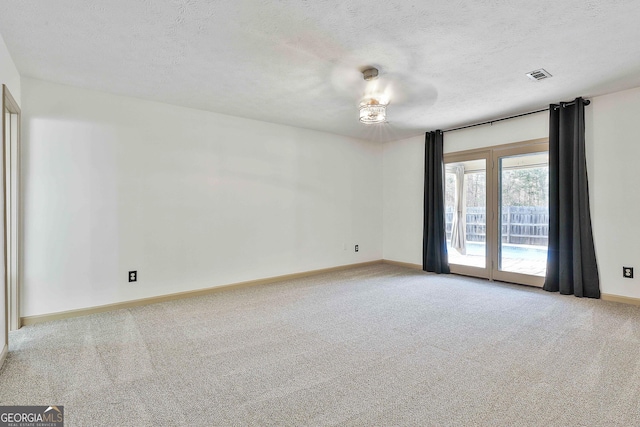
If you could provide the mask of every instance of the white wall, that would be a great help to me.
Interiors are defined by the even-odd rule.
[[[640,170],[637,165],[640,154],[640,88],[593,98],[591,106],[586,107],[586,147],[592,219],[602,293],[640,298],[640,201],[636,187],[640,179]],[[387,259],[421,265],[422,243],[424,136],[383,144],[383,257]],[[446,133],[444,137],[444,149],[445,153],[540,138],[548,136],[548,112],[484,126]],[[637,279],[622,279],[622,265],[638,267]]]
[[[382,255],[382,149],[381,145],[345,137],[73,88],[26,78],[23,83],[24,272],[23,276],[22,315],[29,316],[87,307],[250,280],[380,259]],[[138,283],[127,283],[127,271],[138,270]],[[359,244],[360,252],[354,253],[354,244]]]
[[[548,137],[548,112],[542,112],[509,120],[497,122],[493,124],[464,129],[445,133],[443,146],[444,154],[449,153],[517,142]]]
[[[594,98],[586,110],[585,119],[588,132],[586,136],[587,154],[592,154],[588,164],[592,220],[601,284],[601,289],[603,293],[640,298],[640,199],[638,186],[640,182],[640,169],[637,164],[640,157],[640,88]],[[635,266],[635,279],[627,279],[622,277],[622,266]]]
[[[393,142],[385,143],[383,147],[383,259],[422,265],[422,249],[424,166],[424,135]]]

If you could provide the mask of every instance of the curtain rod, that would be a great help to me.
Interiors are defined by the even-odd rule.
[[[520,114],[498,119],[488,121],[459,127],[445,130],[441,131],[443,133],[474,127],[488,124],[492,124],[498,122],[511,119],[525,116],[542,112],[550,110],[547,108]],[[563,102],[559,104],[552,104],[554,109],[560,108],[560,106],[566,106],[575,105],[575,100],[570,102]],[[584,104],[585,106],[590,104],[590,100],[584,100]]]

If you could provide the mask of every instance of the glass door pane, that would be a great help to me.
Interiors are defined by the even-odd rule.
[[[487,182],[486,159],[476,159],[473,160],[453,162],[445,164],[445,206],[448,258],[450,264],[481,268],[485,269],[487,265]]]
[[[499,157],[499,203],[498,270],[507,272],[544,277],[546,272],[549,222],[548,167],[548,152],[538,152],[529,154]]]

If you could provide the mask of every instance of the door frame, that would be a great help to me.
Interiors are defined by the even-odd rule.
[[[20,196],[21,192],[20,178],[21,174],[20,162],[21,130],[21,110],[6,85],[2,85],[2,124],[3,175],[4,219],[4,238],[5,278],[6,323],[8,331],[18,330],[21,326],[20,307],[20,271],[21,263],[20,254],[21,242],[20,209],[21,200]],[[15,123],[6,123],[6,112],[15,115]],[[6,127],[11,126],[12,135],[10,140],[7,140]],[[12,197],[11,204],[7,205],[7,196]],[[10,168],[7,172],[6,168],[8,163]],[[10,176],[9,182],[7,179],[8,172]],[[9,206],[12,212],[7,212]],[[15,135],[13,133],[15,125]],[[15,140],[15,145],[11,143]]]
[[[486,269],[455,264],[450,264],[450,271],[455,274],[484,278],[494,281],[501,281],[539,287],[544,286],[544,277],[501,271],[498,267],[498,248],[501,236],[499,236],[500,226],[498,219],[499,213],[499,175],[498,164],[501,157],[548,151],[548,138],[539,138],[500,145],[490,146],[474,149],[444,154],[443,158],[444,164],[463,161],[485,159],[486,163],[486,182],[487,186],[486,193],[486,265]]]

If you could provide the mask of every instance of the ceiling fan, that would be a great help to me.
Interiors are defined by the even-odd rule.
[[[347,101],[355,102],[359,123],[376,128],[381,129],[393,123],[406,125],[421,122],[425,109],[434,104],[438,97],[438,91],[426,75],[415,72],[415,61],[398,50],[382,45],[375,50],[358,51],[347,55],[332,66],[330,80],[334,91]]]
[[[386,123],[386,108],[390,101],[388,94],[378,92],[378,86],[375,81],[378,77],[379,73],[378,69],[374,67],[369,67],[362,70],[363,77],[366,82],[368,82],[365,94],[359,105],[359,119],[361,123],[368,124]]]

